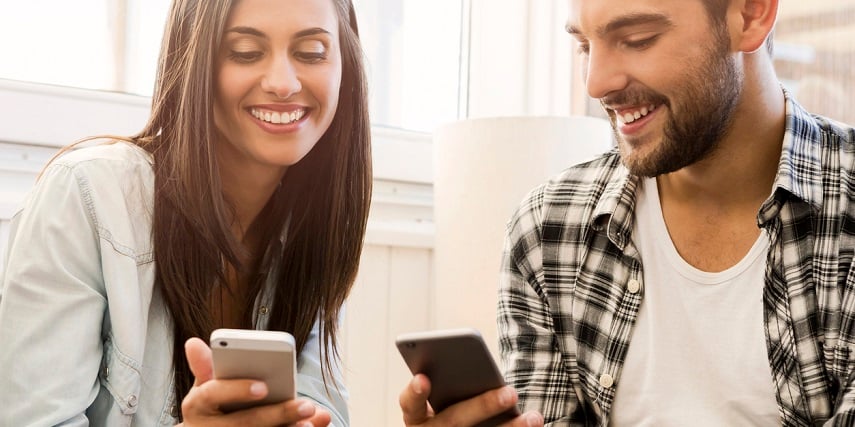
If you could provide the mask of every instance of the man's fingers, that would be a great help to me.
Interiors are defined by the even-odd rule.
[[[539,413],[535,411],[530,411],[525,413],[520,417],[515,420],[515,426],[517,425],[525,427],[544,427],[544,421],[543,416]]]
[[[207,344],[199,338],[194,337],[189,339],[185,343],[185,354],[191,371],[194,376],[194,386],[199,386],[213,378],[213,371],[211,351]]]
[[[399,403],[402,410],[404,422],[407,426],[420,424],[425,422],[432,413],[427,402],[427,397],[430,392],[430,383],[426,376],[417,373],[399,396]]]
[[[488,391],[465,401],[452,405],[438,414],[434,419],[436,425],[474,425],[507,411],[515,407],[518,398],[514,389],[508,386],[505,386],[500,388]]]

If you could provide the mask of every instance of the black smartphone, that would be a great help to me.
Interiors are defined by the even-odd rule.
[[[505,382],[480,333],[476,330],[466,328],[410,333],[399,335],[396,340],[396,346],[413,375],[420,373],[425,375],[431,380],[431,391],[428,400],[433,409],[437,413],[454,404],[493,389],[504,386]],[[493,427],[521,415],[519,410],[515,407],[477,425],[479,427]]]

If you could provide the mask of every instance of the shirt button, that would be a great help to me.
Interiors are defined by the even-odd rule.
[[[633,279],[630,279],[627,284],[627,289],[630,293],[634,294],[639,292],[640,288],[640,284],[637,280]]]
[[[128,406],[131,407],[135,407],[137,403],[137,396],[135,395],[130,395],[127,400]]]
[[[264,315],[268,314],[269,310],[267,306],[261,306],[259,309],[259,313],[262,315]]]
[[[599,382],[602,387],[606,388],[610,388],[614,384],[614,380],[612,376],[608,374],[602,374],[599,379]]]

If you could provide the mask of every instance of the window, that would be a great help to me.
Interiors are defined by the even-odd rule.
[[[100,90],[115,91],[148,96],[152,93],[159,48],[170,0],[76,0],[72,2],[53,0],[14,1],[13,13],[0,14],[0,35],[6,60],[0,62],[0,78]],[[364,46],[371,98],[372,119],[375,124],[420,131],[430,131],[438,124],[459,118],[462,13],[464,0],[354,0]]]
[[[781,1],[775,36],[775,66],[779,77],[794,96],[808,111],[850,124],[855,124],[855,99],[851,96],[855,91],[855,44],[851,43],[855,35],[855,0],[817,0],[809,2],[794,0]]]
[[[432,131],[436,125],[460,118],[459,107],[461,52],[461,45],[463,0],[354,0],[360,27],[360,34],[366,54],[371,98],[372,119],[376,124],[422,131]]]
[[[0,63],[0,78],[37,82],[93,89],[112,89],[116,86],[118,77],[114,59],[118,47],[112,33],[111,26],[115,25],[114,15],[116,11],[109,0],[83,0],[67,1],[45,0],[12,1],[4,7],[4,13],[0,14],[0,37],[2,41],[4,58]]]

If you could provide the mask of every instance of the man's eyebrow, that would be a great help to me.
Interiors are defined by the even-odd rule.
[[[656,13],[633,13],[621,16],[600,27],[595,31],[598,36],[602,38],[606,37],[608,34],[623,28],[638,25],[647,25],[652,24],[667,27],[673,27],[674,25],[670,18],[664,14]],[[566,31],[571,35],[575,37],[585,36],[578,26],[568,23],[565,27]]]

